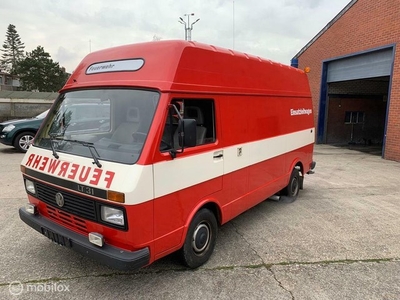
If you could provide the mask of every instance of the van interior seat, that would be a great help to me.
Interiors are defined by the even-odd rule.
[[[132,138],[133,133],[137,132],[138,129],[140,124],[140,120],[139,109],[136,107],[129,107],[126,114],[126,118],[125,121],[120,124],[112,135],[111,140],[117,143],[126,144],[134,143],[133,142],[133,136]]]
[[[204,124],[204,119],[203,114],[200,108],[192,106],[189,106],[184,108],[184,118],[191,119],[195,119],[196,121],[196,143],[197,145],[204,144],[207,130],[207,128],[203,126]]]

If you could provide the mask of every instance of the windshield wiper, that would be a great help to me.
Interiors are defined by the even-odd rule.
[[[59,158],[59,156],[56,151],[53,143],[54,142],[56,141],[56,137],[59,135],[56,134],[49,134],[50,138],[50,143],[52,151],[52,155],[57,159]]]
[[[87,146],[88,147],[94,161],[94,162],[92,163],[97,165],[97,167],[101,168],[102,166],[102,165],[98,159],[97,156],[100,157],[100,156],[97,151],[93,144],[94,143],[92,143],[84,145]],[[81,144],[83,145],[85,144]]]
[[[60,139],[60,141],[62,141],[76,143],[80,144],[88,148],[94,161],[93,164],[96,164],[100,169],[102,166],[102,165],[99,160],[98,157],[100,157],[93,143],[91,142],[86,142],[77,140],[65,139]]]

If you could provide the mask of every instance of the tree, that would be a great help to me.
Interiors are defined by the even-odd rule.
[[[14,75],[15,74],[15,70],[19,61],[24,58],[24,47],[25,49],[24,43],[22,43],[19,35],[16,30],[15,25],[9,24],[6,34],[6,39],[1,50],[3,52],[0,63],[1,68]]]
[[[43,47],[39,46],[34,50],[26,53],[26,57],[18,63],[18,66],[16,70],[22,83],[22,89],[32,91],[32,90],[44,92],[57,92],[65,83],[68,78],[69,74],[65,72],[65,69],[60,67],[58,62],[54,62],[51,58],[49,53],[45,52]]]

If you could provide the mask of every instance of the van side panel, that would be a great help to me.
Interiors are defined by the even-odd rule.
[[[284,188],[288,183],[292,168],[292,162],[303,161],[308,166],[312,159],[312,155],[307,154],[302,148],[307,144],[313,144],[314,139],[312,114],[291,116],[291,110],[296,110],[311,107],[311,98],[287,96],[283,92],[280,97],[275,96],[251,94],[244,96],[239,95],[221,96],[217,97],[221,110],[220,114],[224,149],[224,175],[223,184],[228,199],[221,199],[224,221],[229,220]]]

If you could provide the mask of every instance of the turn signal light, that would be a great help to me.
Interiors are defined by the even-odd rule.
[[[123,203],[125,202],[125,194],[120,192],[112,191],[109,190],[107,193],[107,199],[114,202]]]

